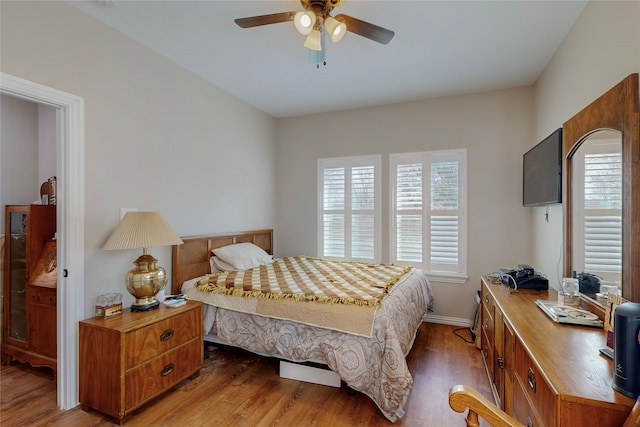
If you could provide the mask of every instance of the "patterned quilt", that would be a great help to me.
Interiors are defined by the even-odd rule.
[[[205,276],[198,281],[197,290],[201,292],[189,297],[218,307],[276,318],[301,322],[306,324],[371,337],[375,313],[387,293],[412,267],[389,264],[332,261],[316,258],[299,256],[295,257],[276,258],[272,264],[243,271],[223,272]]]
[[[202,291],[210,291],[238,296],[247,296],[261,298],[289,299],[329,303],[341,303],[359,305],[379,306],[382,298],[389,288],[399,280],[412,267],[389,264],[374,264],[358,262],[342,262],[302,256],[275,258],[272,264],[242,271],[220,272],[200,280],[198,289]]]

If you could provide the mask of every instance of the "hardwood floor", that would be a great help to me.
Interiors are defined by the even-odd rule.
[[[171,391],[139,409],[126,423],[126,427],[169,426],[370,426],[423,426],[434,427],[465,426],[464,415],[452,411],[448,404],[448,389],[457,383],[470,385],[492,400],[492,395],[480,354],[473,344],[468,344],[454,333],[455,326],[427,323],[420,326],[413,348],[407,358],[414,380],[413,388],[407,404],[405,417],[391,424],[368,397],[359,393],[349,394],[345,386],[336,388],[280,378],[278,374],[278,361],[233,349],[214,349],[197,379],[185,381]],[[24,426],[113,426],[113,422],[107,417],[95,411],[76,408],[66,411],[56,409],[55,384],[50,370],[33,368],[18,363],[0,367],[0,423],[3,427]],[[469,332],[465,329],[459,333],[468,338]]]

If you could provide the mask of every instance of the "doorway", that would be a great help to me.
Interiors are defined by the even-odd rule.
[[[84,99],[76,96],[4,73],[0,73],[0,93],[12,96],[39,104],[54,107],[56,112],[56,163],[57,189],[59,201],[56,207],[57,213],[58,250],[57,329],[57,406],[61,409],[70,409],[78,404],[77,370],[78,362],[78,343],[77,323],[83,318],[84,294]]]

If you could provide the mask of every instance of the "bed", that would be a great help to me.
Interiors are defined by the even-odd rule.
[[[254,276],[252,280],[267,281],[257,267],[242,272],[212,274],[212,252],[249,243],[259,248],[269,255],[273,255],[273,230],[253,231],[181,238],[185,244],[173,247],[172,272],[172,294],[184,293],[186,298],[205,302],[204,328],[206,342],[238,347],[265,356],[276,357],[287,362],[320,364],[326,366],[351,388],[367,395],[372,399],[387,419],[393,422],[404,416],[404,409],[413,381],[405,359],[413,344],[417,330],[426,314],[432,308],[432,294],[430,285],[423,273],[410,267],[382,265],[388,271],[377,274],[386,287],[379,299],[341,297],[322,301],[294,298],[252,298],[249,291],[227,292],[215,282],[223,282],[234,274],[238,276]],[[323,260],[306,257],[274,258],[272,265],[258,268],[278,268],[281,264],[294,262],[304,264],[314,271],[323,268]],[[340,263],[339,268],[377,268],[378,265],[362,265],[358,263]],[[360,322],[364,318],[364,327]]]

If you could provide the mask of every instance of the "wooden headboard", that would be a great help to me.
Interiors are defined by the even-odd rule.
[[[182,237],[184,244],[180,245],[174,245],[172,248],[172,269],[171,294],[179,294],[182,285],[184,281],[210,273],[210,262],[211,252],[213,249],[237,243],[250,242],[260,247],[268,253],[273,255],[273,229],[261,230],[209,235]]]

